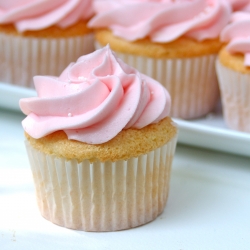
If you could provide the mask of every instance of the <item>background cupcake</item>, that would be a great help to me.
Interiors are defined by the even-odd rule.
[[[146,223],[156,218],[164,209],[168,195],[170,172],[176,144],[177,128],[168,116],[170,108],[170,96],[161,84],[125,64],[115,56],[109,48],[105,47],[90,54],[79,58],[76,63],[71,64],[58,78],[46,76],[36,76],[34,80],[38,96],[34,98],[20,99],[20,108],[27,116],[22,123],[27,138],[26,145],[34,178],[39,209],[44,217],[56,224],[70,228],[88,231],[113,231],[135,227]]]
[[[83,1],[77,0],[66,0],[47,1],[33,0],[23,1],[15,0],[13,1],[0,1],[0,81],[3,82],[28,87],[34,87],[32,79],[34,75],[59,75],[62,71],[70,62],[75,61],[79,56],[93,51],[93,35],[91,30],[86,25],[89,18],[93,15],[92,0],[87,0]]]
[[[173,102],[171,113],[172,116],[187,119],[193,119],[204,115],[213,110],[217,103],[219,96],[219,90],[217,82],[214,64],[216,56],[222,45],[219,39],[219,35],[222,28],[228,23],[231,11],[231,6],[227,1],[219,0],[169,1],[118,1],[114,0],[104,1],[95,0],[94,3],[96,14],[89,22],[89,27],[95,28],[96,38],[98,46],[105,46],[108,42],[111,47],[124,61],[140,70],[142,72],[156,79],[166,87],[170,93]]]
[[[231,23],[224,28],[221,34],[221,41],[228,43],[227,46],[222,49],[219,54],[219,59],[217,63],[217,70],[222,100],[224,119],[229,128],[250,133],[250,55],[250,13],[242,12],[236,12],[232,14]]]

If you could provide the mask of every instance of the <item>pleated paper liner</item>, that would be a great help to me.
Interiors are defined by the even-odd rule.
[[[56,224],[68,228],[87,231],[113,231],[137,227],[153,220],[163,212],[167,200],[169,189],[169,182],[172,162],[175,151],[177,135],[172,140],[160,148],[135,158],[113,162],[110,161],[104,162],[97,161],[92,163],[87,160],[78,163],[76,160],[67,160],[42,153],[33,148],[26,141],[26,146],[34,179],[35,186],[37,197],[38,206],[43,217]]]
[[[191,58],[171,59],[158,59],[116,52],[114,53],[123,61],[143,73],[159,81],[170,93],[172,101],[171,111],[170,116],[175,118],[192,119],[198,118],[203,116],[214,110],[219,100],[219,90],[215,68],[215,60],[217,55],[214,54]],[[96,48],[101,48],[102,46],[96,42],[95,45]]]
[[[34,88],[33,80],[33,76],[38,75],[50,75],[59,76],[62,72],[71,62],[75,62],[80,56],[94,51],[94,47],[93,40],[94,42],[93,34],[91,33],[83,36],[79,36],[67,38],[58,38],[54,39],[50,38],[40,38],[24,37],[4,34],[0,34],[0,81],[3,82],[25,87]]]
[[[217,59],[216,66],[221,94],[222,103],[222,107],[224,119],[228,127],[232,129],[244,132],[250,132],[250,75],[241,73],[230,69],[224,66]]]

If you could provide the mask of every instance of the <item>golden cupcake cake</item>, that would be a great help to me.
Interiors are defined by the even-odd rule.
[[[94,50],[93,41],[93,31],[87,27],[87,21],[94,15],[92,4],[92,0],[78,1],[69,0],[45,1],[34,0],[22,1],[15,0],[13,1],[6,1],[0,0],[0,82],[2,82],[25,87],[34,88],[32,77],[35,75],[59,75],[69,63],[76,60],[81,55],[90,53]]]
[[[37,97],[20,99],[20,108],[27,116],[22,123],[25,133],[27,150],[33,175],[37,197],[38,206],[43,217],[56,224],[61,226],[78,230],[91,231],[113,231],[137,227],[153,220],[162,213],[166,204],[168,195],[172,161],[174,156],[177,137],[177,128],[169,116],[171,100],[168,92],[160,83],[136,70],[119,59],[111,49],[107,46],[90,54],[80,57],[75,63],[71,63],[59,77],[41,76],[34,77],[34,81],[37,92]]]
[[[229,2],[221,0],[171,1],[118,1],[114,0],[104,1],[94,0],[95,16],[89,21],[88,26],[94,29],[97,47],[105,46],[107,44],[127,63],[160,82],[167,88],[172,98],[172,103],[171,116],[186,119],[194,119],[205,115],[214,109],[218,101],[219,95],[219,91],[214,64],[216,56],[222,45],[219,36],[221,30],[228,23],[231,12],[231,7]]]
[[[250,13],[244,12],[234,12],[232,15],[231,22],[223,30],[221,34],[221,40],[228,44],[222,49],[221,49],[217,63],[217,69],[222,101],[223,115],[226,123],[229,128],[245,132],[250,132],[250,55]]]

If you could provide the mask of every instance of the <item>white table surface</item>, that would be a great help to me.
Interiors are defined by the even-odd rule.
[[[81,249],[122,249],[172,249],[176,250],[215,249],[221,250],[226,249],[250,249],[250,158],[201,149],[178,145],[173,164],[169,198],[164,213],[154,221],[138,228],[110,233],[90,233],[71,230],[54,225],[41,217],[37,208],[36,203],[31,173],[23,142],[23,131],[20,123],[24,116],[20,114],[0,109],[0,250],[23,250],[58,249],[62,250]]]

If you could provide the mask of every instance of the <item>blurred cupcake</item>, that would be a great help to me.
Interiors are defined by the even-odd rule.
[[[20,99],[20,108],[27,116],[22,123],[26,137],[26,145],[33,174],[39,208],[42,216],[56,224],[69,228],[87,231],[112,231],[136,227],[153,220],[163,212],[168,196],[170,172],[176,144],[177,130],[176,126],[168,116],[170,108],[170,96],[162,85],[119,60],[107,46],[88,55],[80,57],[76,63],[72,63],[58,78],[46,76],[35,76],[34,83],[39,97]]]
[[[20,1],[15,0],[13,1],[0,1],[0,82],[3,82],[26,87],[34,87],[32,79],[34,75],[59,75],[62,71],[70,62],[74,61],[80,56],[94,51],[93,40],[93,31],[86,26],[88,19],[93,16],[93,11],[92,0],[87,0],[83,1],[77,0],[62,0],[48,1],[32,0]]]
[[[115,0],[103,1],[97,1],[93,1],[96,14],[90,21],[88,26],[95,29],[96,38],[98,47],[104,46],[108,43],[117,54],[121,58],[127,63],[160,82],[167,88],[170,93],[172,100],[172,105],[171,116],[187,119],[194,119],[205,115],[214,109],[217,103],[219,96],[219,91],[214,64],[216,56],[222,45],[219,39],[219,34],[221,30],[228,22],[231,11],[231,7],[227,1],[217,0],[198,0],[190,1],[186,0],[168,1],[119,1]]]
[[[229,128],[236,130],[247,132],[250,132],[250,55],[250,13],[242,12],[236,12],[232,14],[232,21],[222,30],[221,37],[222,42],[228,43],[227,46],[222,49],[219,54],[219,58],[217,62],[217,70],[221,94],[224,119]]]

